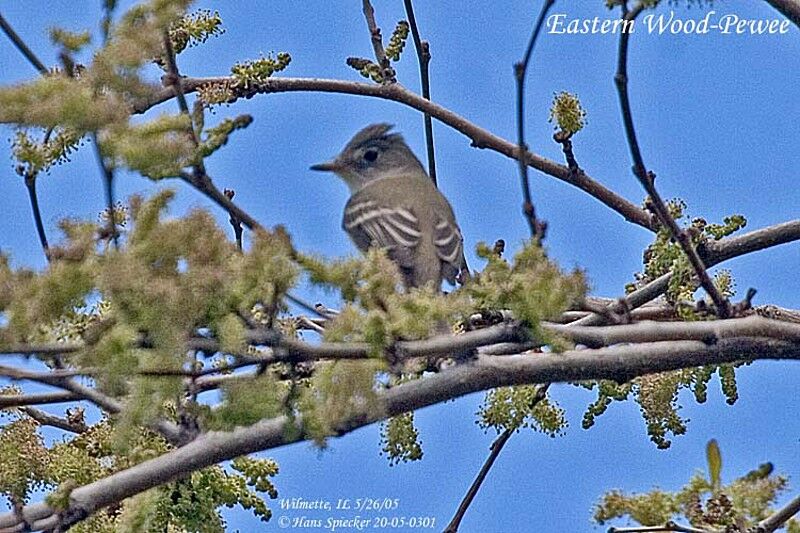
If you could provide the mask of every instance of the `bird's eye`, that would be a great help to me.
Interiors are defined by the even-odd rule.
[[[365,152],[363,156],[366,161],[370,162],[374,162],[378,158],[378,154],[377,150],[371,149]]]

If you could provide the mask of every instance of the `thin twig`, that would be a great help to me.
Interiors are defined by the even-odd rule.
[[[538,19],[531,35],[522,61],[515,64],[514,69],[517,90],[516,95],[517,107],[516,111],[517,117],[517,133],[518,139],[517,148],[519,156],[519,169],[523,192],[523,212],[527,220],[532,237],[540,242],[544,239],[546,228],[546,222],[537,219],[534,205],[532,201],[528,172],[528,163],[527,159],[528,149],[525,141],[524,126],[524,87],[526,74],[535,44],[539,35],[548,11],[553,5],[555,0],[544,0]]]
[[[481,487],[491,468],[507,442],[518,428],[513,427],[505,429],[490,447],[490,453],[462,501],[450,522],[444,530],[444,533],[457,533],[460,524],[468,509]],[[545,398],[549,383],[539,387],[536,395],[533,400],[531,407],[535,406]]]
[[[45,230],[39,205],[36,187],[36,175],[27,170],[25,173],[25,184],[28,191],[33,216],[39,240],[43,251],[48,261],[50,260],[49,245]]]
[[[469,489],[450,522],[444,530],[444,533],[456,533],[465,514],[498,456],[507,442],[513,434],[516,429],[508,428],[502,432],[498,438],[490,445],[490,453]]]
[[[91,139],[103,180],[108,220],[107,225],[107,232],[111,239],[115,249],[119,249],[119,233],[117,229],[117,212],[115,208],[114,181],[114,171],[102,153],[102,149],[96,131],[91,133]],[[109,3],[105,3],[104,8],[104,17],[102,22],[103,42],[104,46],[108,44],[110,30],[112,22],[112,12],[113,8]]]
[[[575,157],[571,140],[571,134],[564,131],[559,131],[552,136],[557,143],[561,144],[563,153],[564,153],[568,168],[574,172],[580,172],[580,168]]]
[[[183,89],[170,36],[168,31],[164,31],[163,40],[165,50],[167,69],[167,78],[165,81],[165,85],[173,87],[175,91],[181,113],[188,116],[190,113]]]
[[[241,221],[234,215],[230,213],[229,221],[233,229],[236,242],[237,248],[241,253],[243,250],[243,241],[242,243],[243,230]],[[232,189],[224,189],[223,193],[228,199],[232,201],[235,195],[235,191]]]
[[[396,82],[396,75],[385,53],[382,43],[382,38],[381,31],[375,20],[374,14],[374,10],[369,0],[362,0],[363,12],[370,34],[372,44],[377,63],[381,69],[382,84],[390,84]]]
[[[112,240],[115,249],[119,249],[119,234],[117,227],[114,191],[114,175],[113,171],[107,162],[103,154],[98,137],[97,132],[92,132],[91,137],[99,167],[103,178],[107,213],[108,220],[107,225],[107,231]]]
[[[199,133],[195,130],[190,112],[183,88],[181,76],[178,69],[176,59],[169,32],[165,30],[163,40],[166,56],[167,72],[164,83],[174,89],[180,110],[181,114],[185,115],[189,121],[189,132],[192,142],[196,148],[200,143]],[[198,157],[194,164],[195,170],[195,174],[200,174],[205,175],[206,173],[202,157]]]
[[[34,67],[38,70],[40,74],[45,75],[49,72],[47,68],[39,59],[9,24],[0,13],[0,28],[18,49]]]
[[[418,60],[420,72],[420,78],[422,97],[427,100],[431,99],[430,93],[429,64],[431,59],[430,46],[429,41],[421,39],[414,12],[412,0],[404,0],[405,8]],[[424,127],[426,143],[428,166],[428,173],[434,184],[437,184],[432,118],[430,114],[426,112],[424,114]]]
[[[680,245],[688,259],[701,285],[712,300],[720,317],[725,318],[731,315],[730,303],[721,293],[709,275],[704,264],[691,240],[690,234],[679,227],[673,218],[655,186],[655,174],[647,170],[640,149],[635,130],[628,92],[627,58],[630,33],[622,31],[620,37],[617,71],[615,78],[623,119],[625,132],[633,161],[633,172],[646,191],[652,203],[653,209],[659,220],[670,232],[672,236]],[[640,1],[631,11],[627,11],[627,2],[622,2],[624,21],[633,21],[645,7]]]
[[[216,187],[209,176],[205,174],[198,175],[194,173],[182,172],[180,177],[229,213],[228,214],[235,217],[251,230],[267,230],[257,220],[231,201],[225,194]]]
[[[207,173],[202,158],[198,158],[194,165],[193,173],[181,172],[180,177],[227,211],[230,217],[242,223],[251,230],[266,229],[247,213],[233,203],[229,197],[215,186],[211,178]],[[200,142],[199,133],[193,127],[182,79],[178,69],[174,53],[169,35],[166,31],[163,38],[168,72],[165,81],[165,85],[173,90],[178,102],[181,113],[189,117],[191,139],[196,147]]]
[[[285,296],[286,299],[298,306],[325,319],[329,319],[331,318],[330,314],[325,313],[322,306],[320,304],[314,305],[311,304],[291,293],[287,293]]]
[[[684,526],[673,522],[669,522],[663,526],[643,526],[621,527],[613,527],[609,528],[608,533],[648,533],[663,532],[686,533],[716,533],[708,530],[700,529],[689,526]]]
[[[50,260],[48,240],[46,234],[39,206],[36,190],[36,174],[29,171],[26,171],[24,176],[38,236],[40,241],[41,246],[48,261]],[[48,74],[48,70],[45,66],[4,18],[0,13],[0,28],[24,56],[32,66],[38,70],[40,74],[44,75]],[[52,129],[47,132],[45,138],[45,144],[48,140]]]

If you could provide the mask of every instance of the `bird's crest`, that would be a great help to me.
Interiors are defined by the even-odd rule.
[[[388,133],[393,128],[393,124],[383,123],[376,123],[368,126],[359,131],[350,141],[342,151],[349,152],[358,148],[368,143],[378,141],[382,141],[388,144],[392,144],[396,142],[403,142],[403,136],[399,133]]]

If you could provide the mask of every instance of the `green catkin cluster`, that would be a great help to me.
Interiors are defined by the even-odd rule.
[[[638,494],[627,494],[616,489],[605,493],[595,507],[593,518],[597,524],[603,525],[615,520],[626,518],[644,527],[665,526],[669,521],[688,522],[692,527],[705,530],[724,531],[754,530],[759,522],[774,512],[773,506],[781,495],[788,488],[787,477],[773,473],[773,464],[766,463],[727,484],[721,481],[722,458],[716,442],[712,440],[707,447],[708,463],[708,476],[701,472],[694,474],[685,486],[673,493],[658,489]],[[789,532],[800,532],[800,522],[792,518],[786,525]]]
[[[577,95],[565,91],[555,94],[550,110],[548,122],[555,124],[556,129],[561,131],[570,136],[578,132],[585,126],[587,113],[581,104]]]

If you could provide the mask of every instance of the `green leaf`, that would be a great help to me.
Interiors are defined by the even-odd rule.
[[[721,453],[717,442],[715,439],[711,439],[708,443],[706,448],[709,474],[711,483],[715,490],[719,489],[721,482],[721,474],[722,462]]]

